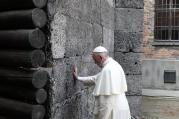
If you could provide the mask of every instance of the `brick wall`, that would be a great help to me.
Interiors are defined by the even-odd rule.
[[[155,0],[144,0],[144,24],[143,22],[144,29],[143,44],[144,58],[160,59],[161,58],[174,58],[178,56],[179,55],[179,51],[177,47],[172,46],[166,47],[168,46],[155,46],[153,45],[154,39],[154,17],[155,13],[154,13]]]
[[[155,0],[144,0],[144,20],[143,27],[144,25],[143,44],[143,48],[144,54],[142,59],[146,59],[143,62],[142,68],[143,74],[142,73],[143,79],[143,88],[151,89],[150,90],[150,94],[147,94],[147,96],[143,96],[142,101],[142,112],[143,118],[141,119],[177,119],[178,117],[178,109],[176,108],[178,104],[178,98],[174,96],[169,98],[163,96],[162,97],[160,92],[158,95],[152,96],[150,95],[155,93],[156,89],[159,89],[166,93],[166,90],[170,91],[173,90],[173,93],[177,93],[178,86],[178,83],[174,83],[172,84],[168,83],[164,83],[164,70],[176,70],[176,72],[178,68],[177,65],[178,60],[172,60],[177,58],[179,54],[178,46],[171,45],[169,46],[155,46],[154,43],[154,23],[155,7],[154,9],[155,4]],[[171,94],[167,94],[164,96],[168,96]],[[145,95],[145,92],[142,93]]]

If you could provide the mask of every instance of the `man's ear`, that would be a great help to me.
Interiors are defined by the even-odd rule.
[[[99,56],[102,61],[103,58],[100,54]]]

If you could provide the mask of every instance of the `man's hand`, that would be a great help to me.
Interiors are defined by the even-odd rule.
[[[75,66],[73,66],[73,72],[72,70],[73,75],[73,79],[76,80],[77,80],[78,76],[78,74],[77,67]]]

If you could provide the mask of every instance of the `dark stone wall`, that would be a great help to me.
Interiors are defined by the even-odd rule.
[[[128,89],[127,96],[130,106],[132,116],[135,118],[140,118],[141,114],[141,109],[142,89],[141,80],[142,82],[141,64],[141,60],[143,53],[142,45],[143,35],[143,7],[144,5],[143,0],[116,0],[115,3],[115,20],[114,41],[114,56],[117,61],[121,64],[126,74],[127,81],[128,85]]]
[[[114,0],[117,2],[115,4],[116,8],[130,8],[143,9],[144,5],[144,1],[143,3],[144,0]]]
[[[50,96],[49,115],[50,119],[93,119],[93,114],[94,98],[91,94],[94,87],[87,86],[79,82],[74,83],[72,79],[71,71],[72,65],[76,64],[78,68],[80,76],[92,75],[96,74],[100,70],[94,63],[90,55],[91,52],[96,46],[101,45],[105,46],[110,52],[110,55],[113,56],[114,50],[114,5],[113,0],[48,0],[48,11],[50,22],[50,37],[49,37],[51,45],[52,57],[52,73],[50,83]]]
[[[143,0],[116,0],[115,2],[112,0],[48,0],[48,9],[47,9],[50,21],[49,22],[50,35],[49,37],[51,45],[52,57],[52,71],[50,83],[50,96],[49,115],[50,119],[93,119],[94,98],[91,94],[93,87],[85,85],[79,82],[73,83],[71,72],[72,65],[77,65],[80,76],[92,75],[96,74],[100,70],[94,63],[90,55],[91,52],[96,46],[101,45],[105,46],[109,51],[111,56],[115,58],[123,67],[127,77],[128,89],[127,95],[131,110],[132,116],[136,118],[140,117],[141,91],[141,57],[143,53],[142,49],[143,27]]]

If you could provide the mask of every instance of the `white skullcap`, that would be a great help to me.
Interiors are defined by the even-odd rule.
[[[96,47],[93,51],[93,53],[108,52],[107,49],[101,46]]]

